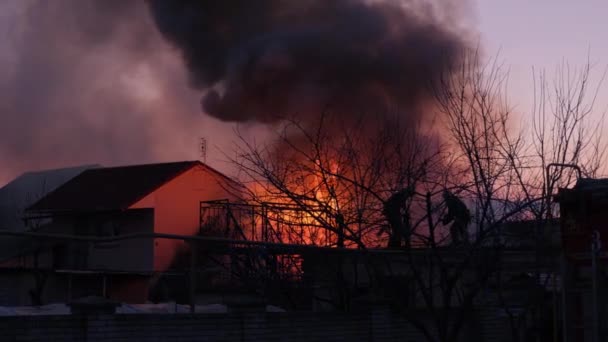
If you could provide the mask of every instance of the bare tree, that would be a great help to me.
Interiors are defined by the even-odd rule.
[[[549,223],[547,216],[552,212],[548,194],[552,188],[573,182],[568,170],[555,169],[547,175],[546,168],[551,162],[579,164],[587,175],[596,175],[604,153],[599,131],[588,123],[597,92],[587,98],[591,68],[585,68],[573,82],[564,74],[553,87],[554,95],[550,96],[544,72],[536,79],[537,100],[533,114],[534,124],[530,131],[515,125],[515,114],[505,98],[508,74],[496,58],[483,65],[476,53],[461,59],[457,73],[447,75],[431,85],[432,102],[427,109],[437,113],[438,125],[396,112],[375,116],[372,122],[364,115],[348,118],[329,111],[305,122],[285,119],[276,131],[275,139],[266,145],[255,144],[243,137],[233,159],[249,189],[247,201],[260,204],[275,203],[292,206],[306,216],[296,220],[285,214],[274,217],[276,227],[280,222],[289,232],[276,232],[277,241],[362,249],[384,247],[401,250],[402,256],[386,262],[399,264],[412,285],[414,307],[424,308],[426,314],[423,318],[410,308],[402,312],[430,341],[457,341],[465,325],[474,318],[476,307],[498,302],[487,298],[490,291],[506,308],[504,286],[514,275],[502,266],[510,262],[503,230],[521,220],[533,220],[536,243],[529,253],[535,261],[535,291],[545,289],[540,277],[547,269],[540,243]],[[542,303],[537,302],[526,306],[538,308]]]
[[[463,62],[461,74],[445,79],[436,89],[438,108],[447,121],[447,128],[454,142],[451,146],[454,151],[454,165],[461,168],[463,194],[474,207],[474,223],[478,242],[489,235],[497,237],[494,243],[504,249],[504,228],[509,227],[511,221],[530,220],[530,233],[534,242],[530,250],[537,266],[527,271],[534,274],[533,280],[527,283],[535,294],[525,303],[520,303],[516,314],[508,309],[504,299],[505,282],[514,276],[501,268],[503,257],[497,253],[491,279],[495,286],[512,323],[514,340],[518,341],[521,319],[531,314],[538,327],[543,317],[542,309],[547,300],[544,295],[550,280],[555,278],[556,255],[552,244],[555,224],[551,219],[555,210],[552,206],[552,189],[572,185],[576,178],[575,169],[562,167],[548,168],[551,164],[580,166],[583,176],[596,176],[604,158],[605,145],[601,138],[603,116],[596,120],[592,115],[598,92],[605,74],[601,74],[598,83],[592,86],[591,66],[587,64],[582,69],[572,71],[566,64],[557,69],[555,82],[550,86],[545,73],[535,74],[535,105],[532,112],[533,124],[531,130],[516,127],[513,122],[513,114],[504,97],[507,76],[495,59],[488,64],[479,66],[475,58]]]
[[[597,177],[605,160],[605,142],[602,135],[605,113],[596,112],[596,101],[607,71],[593,74],[594,67],[588,62],[581,67],[575,69],[565,63],[558,66],[552,76],[548,76],[546,71],[533,71],[534,85],[534,106],[532,110],[533,125],[530,131],[526,153],[513,156],[513,167],[519,170],[518,179],[528,198],[539,197],[543,200],[530,208],[535,224],[533,233],[536,238],[537,262],[541,264],[548,248],[555,247],[555,221],[551,219],[558,213],[552,200],[556,188],[572,186],[578,177]],[[505,306],[514,333],[513,337],[515,341],[528,315],[538,322],[549,315],[541,310],[548,300],[542,292],[550,286],[555,287],[557,276],[561,272],[555,268],[543,271],[539,266],[535,271],[535,288],[529,290],[535,294],[518,307],[516,314]],[[558,332],[557,321],[553,316],[554,334]],[[563,167],[568,165],[577,167]]]
[[[387,222],[386,216],[391,217],[390,208],[392,201],[399,212],[405,206],[411,205],[411,198],[420,180],[430,174],[438,160],[438,148],[428,144],[424,145],[415,128],[406,127],[397,115],[388,114],[372,125],[361,117],[348,125],[336,123],[337,118],[330,113],[323,113],[312,124],[286,120],[272,144],[261,146],[255,145],[243,139],[234,161],[241,170],[245,183],[250,185],[249,200],[258,203],[276,203],[293,206],[306,214],[308,232],[320,227],[319,236],[301,236],[301,230],[287,235],[292,238],[281,242],[321,244],[323,239],[330,245],[353,246],[361,248],[384,246],[391,238],[393,247],[404,245],[415,232],[404,232],[402,227],[397,225],[402,222],[402,217]],[[390,196],[401,193],[400,200]],[[284,216],[275,219],[289,219]],[[326,231],[329,235],[323,236]]]

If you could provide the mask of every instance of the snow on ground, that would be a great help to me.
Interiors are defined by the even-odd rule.
[[[190,306],[169,302],[171,303],[147,304],[121,304],[116,311],[117,314],[158,314],[179,313],[190,313]],[[44,315],[70,315],[70,307],[64,303],[56,303],[40,306],[22,306],[12,307],[0,306],[0,316],[21,316]],[[223,304],[208,304],[206,305],[196,305],[195,310],[196,313],[228,313],[228,307]],[[271,305],[266,305],[266,312],[285,312],[285,310],[279,307]]]

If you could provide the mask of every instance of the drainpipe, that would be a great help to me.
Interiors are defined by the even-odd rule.
[[[194,314],[196,307],[196,286],[197,264],[197,245],[195,241],[190,242],[190,261],[189,284],[189,291],[190,309],[190,313]]]
[[[592,272],[592,319],[593,323],[592,328],[592,342],[599,342],[599,323],[598,300],[597,273],[597,255],[599,254],[601,247],[600,233],[596,229],[592,233],[591,250]]]
[[[563,252],[560,258],[561,260],[561,305],[562,327],[562,341],[567,342],[569,334],[568,330],[567,317],[568,319],[567,310],[567,297],[566,293],[569,280],[567,265],[567,260]]]

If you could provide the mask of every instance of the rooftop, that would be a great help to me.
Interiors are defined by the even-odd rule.
[[[90,169],[83,172],[27,208],[27,212],[50,212],[99,211],[122,210],[126,209],[136,202],[174,178],[196,166],[202,166],[212,173],[225,179],[230,179],[199,161],[183,161],[177,162]]]

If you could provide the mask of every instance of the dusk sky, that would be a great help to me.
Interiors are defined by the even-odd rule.
[[[479,0],[476,5],[477,10],[474,25],[481,36],[483,49],[489,54],[499,53],[500,58],[510,70],[510,91],[511,103],[526,107],[530,105],[532,96],[532,67],[545,69],[550,74],[554,71],[556,66],[565,61],[575,68],[585,64],[588,57],[594,65],[595,75],[601,75],[608,64],[608,44],[606,43],[608,2],[601,0],[537,0],[533,1],[523,0]],[[604,106],[598,106],[598,112],[602,112],[608,100],[608,89],[604,86],[600,93],[600,97]]]
[[[98,43],[105,51],[100,56],[91,48],[69,52],[78,57],[80,63],[66,63],[61,55],[44,59],[45,64],[57,60],[68,66],[75,65],[79,68],[88,63],[95,83],[81,89],[81,76],[69,78],[64,89],[56,92],[55,72],[44,76],[55,85],[49,86],[57,96],[97,97],[100,91],[107,97],[117,92],[136,114],[126,119],[117,113],[101,115],[92,110],[84,121],[73,123],[62,107],[53,108],[54,102],[33,105],[26,99],[20,99],[36,111],[47,110],[57,112],[56,119],[45,123],[30,135],[19,137],[30,121],[25,120],[23,126],[11,127],[16,115],[4,107],[0,125],[4,125],[4,137],[0,137],[0,187],[23,171],[96,163],[104,165],[191,159],[199,158],[197,147],[200,136],[209,139],[209,163],[221,170],[227,167],[218,148],[228,151],[231,145],[233,125],[200,114],[200,93],[187,88],[187,76],[175,54],[158,34],[146,35],[150,45],[142,45],[151,52],[138,54],[121,52],[120,48],[132,43],[126,38],[118,42]],[[608,62],[608,47],[606,43],[608,2],[600,0],[575,1],[571,0],[480,0],[472,4],[472,18],[464,18],[478,34],[481,48],[489,56],[499,53],[499,60],[510,70],[509,87],[509,98],[522,120],[526,120],[532,100],[532,67],[546,69],[549,75],[560,62],[566,61],[572,66],[582,66],[590,56],[596,76],[602,74]],[[14,63],[29,55],[27,63],[35,63],[38,57],[32,59],[30,50],[36,52],[41,46],[37,43],[24,43],[23,37],[47,38],[39,32],[45,32],[47,23],[35,21],[36,29],[31,32],[21,30],[28,25],[22,8],[25,1],[5,1],[0,4],[0,74],[6,79],[15,73]],[[48,127],[66,126],[70,123],[70,132],[78,132],[79,142],[60,139],[56,142]],[[121,140],[141,122],[147,122],[143,132],[129,150],[120,149]],[[33,147],[8,154],[1,145],[19,145],[19,139],[37,139]],[[599,116],[608,102],[608,89],[605,85],[600,92],[600,101],[596,109]],[[139,13],[132,22],[141,21],[141,31],[154,32],[154,27]],[[16,91],[17,87],[7,81],[0,89],[10,89],[5,94]],[[73,112],[88,112],[91,107],[74,105]],[[21,72],[21,87],[32,86],[23,80],[29,74]],[[98,112],[107,113],[113,106],[96,108]],[[129,24],[122,23],[121,29],[129,33]],[[100,126],[104,127],[88,133],[87,128]],[[175,113],[170,122],[165,119],[169,112]],[[75,147],[82,143],[85,148],[83,152]],[[19,131],[12,139],[5,137]],[[120,128],[113,123],[121,121]],[[136,152],[137,158],[130,158]]]

